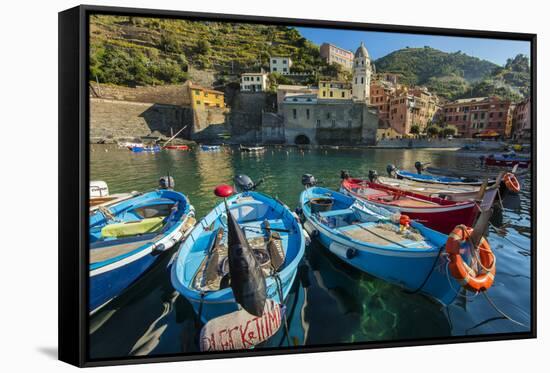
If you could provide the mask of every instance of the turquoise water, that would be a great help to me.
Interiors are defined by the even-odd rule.
[[[287,303],[290,334],[288,340],[281,329],[269,342],[268,347],[411,339],[436,337],[518,332],[528,330],[501,317],[483,296],[458,297],[450,307],[442,307],[422,295],[405,293],[399,288],[360,272],[344,264],[314,241],[308,248]],[[168,173],[175,178],[176,189],[189,197],[196,210],[197,217],[201,218],[219,201],[213,194],[214,187],[222,182],[231,184],[234,176],[242,172],[255,179],[265,178],[260,191],[276,196],[292,208],[296,207],[302,187],[300,180],[303,173],[311,173],[327,187],[338,188],[340,169],[350,170],[353,175],[367,175],[369,168],[384,174],[387,163],[392,163],[401,168],[413,170],[414,161],[431,162],[431,166],[480,170],[479,154],[439,150],[338,149],[301,150],[294,148],[270,148],[259,156],[225,148],[222,152],[180,151],[165,151],[155,154],[136,154],[112,146],[98,145],[91,148],[91,180],[107,181],[111,193],[155,189],[159,177]],[[165,256],[162,262],[133,287],[90,319],[90,354],[93,359],[145,355],[156,356],[197,350],[195,317],[190,304],[172,288],[167,268],[173,252]],[[505,200],[501,228],[490,228],[488,239],[497,257],[497,274],[495,283],[488,293],[497,306],[510,317],[526,325],[530,324],[531,198],[531,176],[522,177],[522,192],[517,196],[511,196]]]

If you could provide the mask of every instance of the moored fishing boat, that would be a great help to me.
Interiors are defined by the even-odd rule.
[[[219,151],[221,149],[219,145],[200,145],[200,149],[203,151]]]
[[[394,214],[385,209],[352,197],[325,188],[317,187],[312,175],[304,175],[302,183],[306,186],[300,197],[300,209],[304,219],[304,227],[309,234],[319,240],[321,244],[340,259],[358,269],[388,282],[404,288],[410,293],[423,293],[446,305],[453,301],[462,286],[471,291],[484,291],[492,285],[496,269],[494,257],[487,242],[479,233],[485,228],[496,191],[486,195],[479,208],[483,211],[483,220],[479,219],[475,230],[462,225],[453,230],[453,235],[448,236],[430,229],[417,222],[411,221],[406,215]],[[463,260],[460,249],[467,252],[468,238],[474,243],[472,253],[478,252],[482,257],[483,271],[465,271],[467,259]],[[457,236],[454,231],[462,232],[462,228],[467,233]]]
[[[167,145],[163,146],[163,149],[170,150],[174,150],[187,151],[190,149],[188,145]]]
[[[450,233],[456,225],[463,224],[471,226],[475,220],[478,212],[475,201],[454,201],[434,196],[433,197],[410,191],[396,188],[376,181],[375,175],[371,173],[372,181],[358,178],[353,178],[345,171],[341,171],[342,180],[340,191],[353,197],[361,199],[379,207],[383,207],[393,212],[399,212],[407,215],[412,219],[420,222],[430,228],[446,234]]]
[[[245,152],[261,152],[265,151],[265,147],[261,146],[247,146],[239,145],[239,147],[240,151]]]
[[[454,185],[461,186],[463,185],[480,186],[486,181],[480,178],[470,177],[457,177],[437,175],[421,174],[403,170],[395,169],[393,171],[398,179],[406,179],[419,182],[438,184]],[[488,185],[492,185],[494,182],[494,180],[487,180]]]
[[[130,146],[130,150],[134,153],[140,153],[144,152],[149,153],[156,153],[161,151],[161,150],[160,146],[156,145],[144,145],[146,146],[141,146],[135,147],[137,146],[131,147]]]
[[[194,210],[186,196],[173,190],[161,189],[140,194],[107,207],[102,206],[89,216],[89,272],[90,279],[89,296],[89,312],[93,313],[122,293],[158,261],[161,253],[168,250],[189,233],[194,223]],[[167,186],[165,178],[161,178],[161,186],[167,187],[174,186],[170,178]]]
[[[509,152],[495,155],[493,154],[487,156],[483,158],[486,165],[491,166],[507,167],[511,167],[516,166],[522,168],[527,168],[531,165],[531,160],[529,156],[525,155],[519,155],[514,152]]]
[[[180,247],[172,266],[171,275],[173,287],[191,303],[201,322],[205,323],[200,337],[202,350],[244,349],[252,347],[273,335],[281,325],[281,308],[290,290],[296,276],[299,263],[304,254],[305,238],[300,224],[296,216],[286,205],[266,195],[253,191],[257,185],[250,182],[240,183],[248,178],[241,175],[237,179],[241,187],[241,192],[234,195],[232,187],[225,185],[216,188],[216,195],[226,198],[200,221]],[[252,319],[250,330],[254,337],[243,340],[235,338],[229,342],[230,336],[212,332],[238,327]],[[258,322],[265,326],[264,331],[255,330]],[[248,263],[244,267],[239,264],[244,262]]]
[[[453,201],[469,201],[474,199],[479,196],[480,190],[480,186],[460,185],[432,184],[423,182],[417,182],[412,180],[392,178],[380,176],[377,175],[376,182],[383,185],[419,194],[430,197],[437,197]]]

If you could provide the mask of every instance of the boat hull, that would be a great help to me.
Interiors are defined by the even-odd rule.
[[[419,174],[400,170],[396,170],[396,175],[398,179],[406,179],[418,182],[438,184],[453,185],[460,186],[464,185],[477,186],[481,186],[484,182],[483,180],[474,178],[465,178],[445,176],[439,176],[423,174]],[[494,184],[495,180],[489,180],[488,183],[490,185]]]
[[[125,211],[132,208],[134,201],[140,206],[144,206],[149,201],[148,196],[156,196],[156,198],[166,198],[166,196],[178,196],[173,200],[183,203],[178,218],[166,226],[165,230],[158,234],[153,233],[154,238],[146,239],[147,234],[124,238],[102,241],[97,240],[90,244],[89,287],[89,311],[92,315],[112,300],[117,297],[138,280],[156,264],[164,252],[168,251],[189,234],[194,223],[194,209],[183,194],[171,191],[159,191],[146,193],[118,203],[110,207],[110,211],[116,216],[116,211]],[[131,244],[135,241],[135,245],[131,250],[122,251],[100,259],[92,260],[95,250],[109,250],[118,248],[122,244]],[[90,217],[90,237],[92,237],[92,229],[98,221],[98,215],[104,212],[96,211]],[[144,240],[140,241],[143,236]]]
[[[443,252],[447,236],[431,230],[413,222],[412,226],[420,231],[441,249],[437,251],[419,252],[395,252],[370,246],[365,242],[361,242],[344,238],[330,229],[319,223],[309,215],[304,210],[304,228],[312,237],[316,237],[323,246],[342,261],[362,271],[412,292],[422,293],[445,305],[450,304],[455,298],[461,286],[453,279],[447,277],[447,264]],[[354,250],[354,255],[350,257],[348,253],[349,248]]]
[[[199,222],[184,242],[180,246],[171,270],[171,281],[175,289],[189,301],[203,324],[214,318],[236,311],[241,307],[236,302],[231,287],[201,292],[194,286],[193,282],[208,251],[206,242],[210,242],[204,227],[211,227],[225,211],[224,205],[220,204]],[[305,239],[301,225],[296,217],[287,206],[269,197],[257,192],[247,192],[230,197],[228,201],[231,211],[238,208],[248,209],[246,214],[254,214],[246,205],[234,204],[243,196],[254,196],[254,198],[260,198],[266,209],[280,213],[279,223],[295,235],[291,237],[287,236],[282,239],[286,245],[286,257],[283,267],[277,272],[277,276],[280,280],[282,297],[279,294],[278,282],[274,276],[266,276],[266,287],[267,297],[272,299],[279,303],[284,303],[292,287],[298,270],[298,265],[305,252]],[[263,221],[263,218],[256,220],[245,219],[246,224]],[[218,229],[216,228],[208,228],[209,233]],[[239,224],[245,224],[238,219]]]
[[[480,188],[475,186],[465,186],[435,185],[431,185],[427,183],[418,182],[406,179],[397,179],[381,177],[376,180],[380,184],[423,195],[429,197],[440,197],[448,200],[460,202],[473,200],[478,197]]]
[[[489,157],[485,159],[485,164],[490,166],[507,167],[513,167],[517,165],[520,168],[528,168],[530,165],[531,161],[529,160],[506,159],[503,159],[491,158]]]

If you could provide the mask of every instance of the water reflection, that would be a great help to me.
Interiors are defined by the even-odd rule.
[[[481,296],[473,297],[464,293],[449,307],[443,308],[422,295],[405,293],[400,289],[349,267],[315,243],[308,247],[296,281],[286,303],[289,326],[288,336],[283,328],[262,347],[312,345],[348,342],[413,339],[457,335],[517,332],[527,330],[505,319]],[[220,201],[211,192],[218,183],[231,183],[235,174],[244,173],[256,179],[265,178],[261,191],[279,198],[290,206],[296,207],[301,189],[300,178],[303,173],[312,173],[329,188],[338,188],[340,169],[347,169],[357,176],[366,175],[369,169],[376,169],[382,175],[388,162],[411,170],[417,160],[439,167],[479,170],[478,155],[444,151],[408,150],[366,150],[271,148],[258,154],[227,150],[218,152],[174,151],[155,154],[135,154],[107,146],[94,146],[91,156],[91,178],[107,181],[111,193],[133,190],[143,191],[154,188],[159,177],[169,172],[176,179],[176,189],[188,195],[200,219]],[[131,289],[90,318],[90,356],[99,358],[135,355],[157,355],[197,351],[197,320],[189,303],[171,287],[168,271],[173,250]],[[522,193],[506,198],[488,233],[488,239],[497,257],[497,276],[489,294],[497,306],[519,322],[530,324],[531,203],[530,199],[531,181],[528,174],[522,180]]]

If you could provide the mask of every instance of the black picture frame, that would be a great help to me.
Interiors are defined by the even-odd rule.
[[[193,360],[319,352],[426,345],[536,338],[537,322],[536,303],[536,263],[537,259],[536,240],[537,151],[536,147],[537,91],[537,34],[454,29],[301,19],[281,18],[223,14],[83,5],[59,12],[59,77],[59,164],[59,259],[59,360],[81,367]],[[87,306],[88,260],[88,225],[89,169],[89,94],[88,89],[89,25],[88,21],[91,14],[101,14],[241,22],[293,26],[303,26],[402,33],[439,35],[527,41],[531,43],[531,112],[532,134],[531,138],[532,160],[531,265],[531,330],[527,332],[486,335],[352,343],[243,351],[182,354],[148,357],[123,357],[115,359],[90,359],[88,355],[88,310]]]

